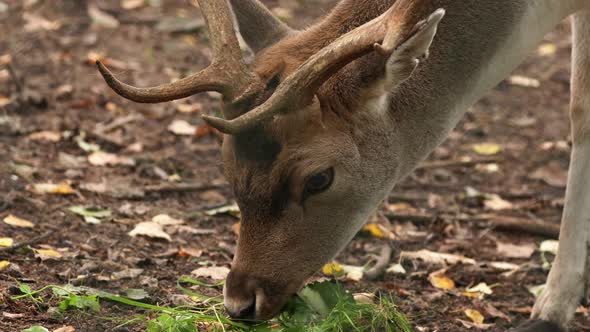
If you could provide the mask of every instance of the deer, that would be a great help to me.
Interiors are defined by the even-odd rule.
[[[263,320],[274,316],[305,281],[344,248],[397,183],[406,176],[444,140],[470,106],[506,77],[536,46],[548,32],[568,16],[572,16],[573,40],[570,118],[572,129],[572,154],[557,257],[549,273],[545,291],[537,300],[530,319],[514,331],[565,331],[577,307],[584,298],[589,275],[590,215],[590,58],[590,3],[586,0],[493,0],[481,1],[437,0],[341,0],[331,12],[306,29],[296,31],[276,17],[259,0],[197,0],[209,29],[212,54],[211,66],[175,82],[147,88],[134,87],[119,80],[99,61],[97,67],[108,84],[118,95],[139,103],[168,102],[211,90],[223,95],[223,117],[203,116],[204,121],[224,134],[221,151],[224,171],[241,211],[241,229],[232,266],[224,287],[224,303],[230,318]],[[236,33],[240,34],[254,56],[246,63]]]

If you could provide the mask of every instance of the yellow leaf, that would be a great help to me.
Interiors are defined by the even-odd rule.
[[[12,246],[14,242],[12,238],[0,238],[0,247],[8,247]]]
[[[464,312],[466,316],[470,318],[474,323],[479,324],[483,324],[485,318],[484,317],[479,311],[472,309],[466,309]]]
[[[475,298],[482,300],[484,298],[484,294],[477,292],[472,292],[466,291],[468,292],[463,292],[462,295],[466,297]]]
[[[501,146],[497,144],[493,143],[482,143],[480,144],[474,144],[472,147],[475,152],[480,155],[494,155],[500,152],[501,150]]]
[[[10,265],[10,262],[5,260],[1,261],[0,262],[0,270],[2,270]]]
[[[24,228],[33,228],[34,224],[31,222],[27,220],[19,218],[13,215],[8,215],[10,216],[5,217],[3,221],[7,224],[12,226]]]
[[[41,259],[41,260],[56,259],[60,259],[63,257],[61,253],[55,250],[51,249],[33,249],[35,253],[35,256]]]
[[[368,232],[373,236],[377,238],[385,238],[385,234],[382,229],[380,225],[375,223],[368,223],[370,224],[366,224],[363,228],[364,231]]]
[[[322,268],[322,272],[324,275],[331,276],[337,276],[342,274],[343,270],[342,266],[335,262],[332,262],[327,264]]]
[[[34,184],[33,188],[36,193],[41,194],[48,194],[69,195],[75,193],[74,189],[66,182],[62,182],[58,184],[46,183]]]
[[[454,288],[455,288],[455,284],[453,280],[449,278],[444,275],[444,271],[438,271],[430,274],[428,279],[433,286],[439,289],[450,290]]]

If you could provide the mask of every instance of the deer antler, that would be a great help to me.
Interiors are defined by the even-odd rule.
[[[199,4],[209,28],[213,54],[212,64],[207,68],[195,74],[172,83],[148,88],[139,88],[128,85],[120,81],[101,63],[97,61],[98,68],[108,85],[117,93],[123,97],[141,103],[156,103],[170,101],[187,97],[200,92],[215,91],[222,93],[226,99],[232,101],[247,93],[255,81],[253,74],[248,70],[241,54],[241,50],[234,30],[232,16],[227,1],[213,0],[198,0]]]
[[[311,99],[318,88],[335,73],[354,60],[374,50],[384,56],[389,56],[397,46],[416,32],[415,25],[419,20],[415,14],[422,11],[416,9],[420,2],[399,1],[383,14],[375,19],[342,36],[311,57],[284,81],[267,101],[255,109],[232,120],[226,120],[216,117],[204,116],[205,121],[222,132],[234,135],[254,127],[278,114],[287,112],[295,109]],[[444,14],[444,10],[439,9],[429,17],[426,23],[432,23],[431,19],[438,23]],[[425,27],[424,22],[418,29]],[[400,21],[400,16],[405,19]]]

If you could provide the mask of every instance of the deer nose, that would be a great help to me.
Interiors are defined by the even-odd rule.
[[[256,299],[254,293],[251,298],[247,299],[232,299],[226,296],[224,301],[224,305],[228,314],[232,319],[243,320],[251,320],[255,319],[256,313]]]

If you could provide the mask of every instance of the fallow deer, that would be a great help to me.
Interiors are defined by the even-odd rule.
[[[224,119],[205,116],[205,121],[225,134],[222,150],[225,172],[242,212],[242,224],[237,249],[224,291],[226,311],[234,318],[266,319],[274,315],[307,278],[338,253],[351,239],[392,188],[443,141],[469,107],[511,72],[551,29],[569,15],[573,15],[573,66],[571,102],[573,149],[566,201],[561,228],[559,252],[549,276],[546,289],[535,305],[531,321],[518,331],[558,331],[566,328],[584,294],[589,268],[590,218],[590,33],[590,2],[584,0],[342,0],[331,13],[310,28],[300,31],[293,30],[276,18],[257,0],[198,0],[210,30],[213,53],[212,65],[201,72],[173,83],[151,88],[136,88],[120,82],[99,62],[99,69],[109,85],[120,95],[137,102],[152,103],[170,101],[206,91],[217,91],[224,95]],[[245,64],[234,29],[234,19],[244,39],[256,56],[252,63]]]

